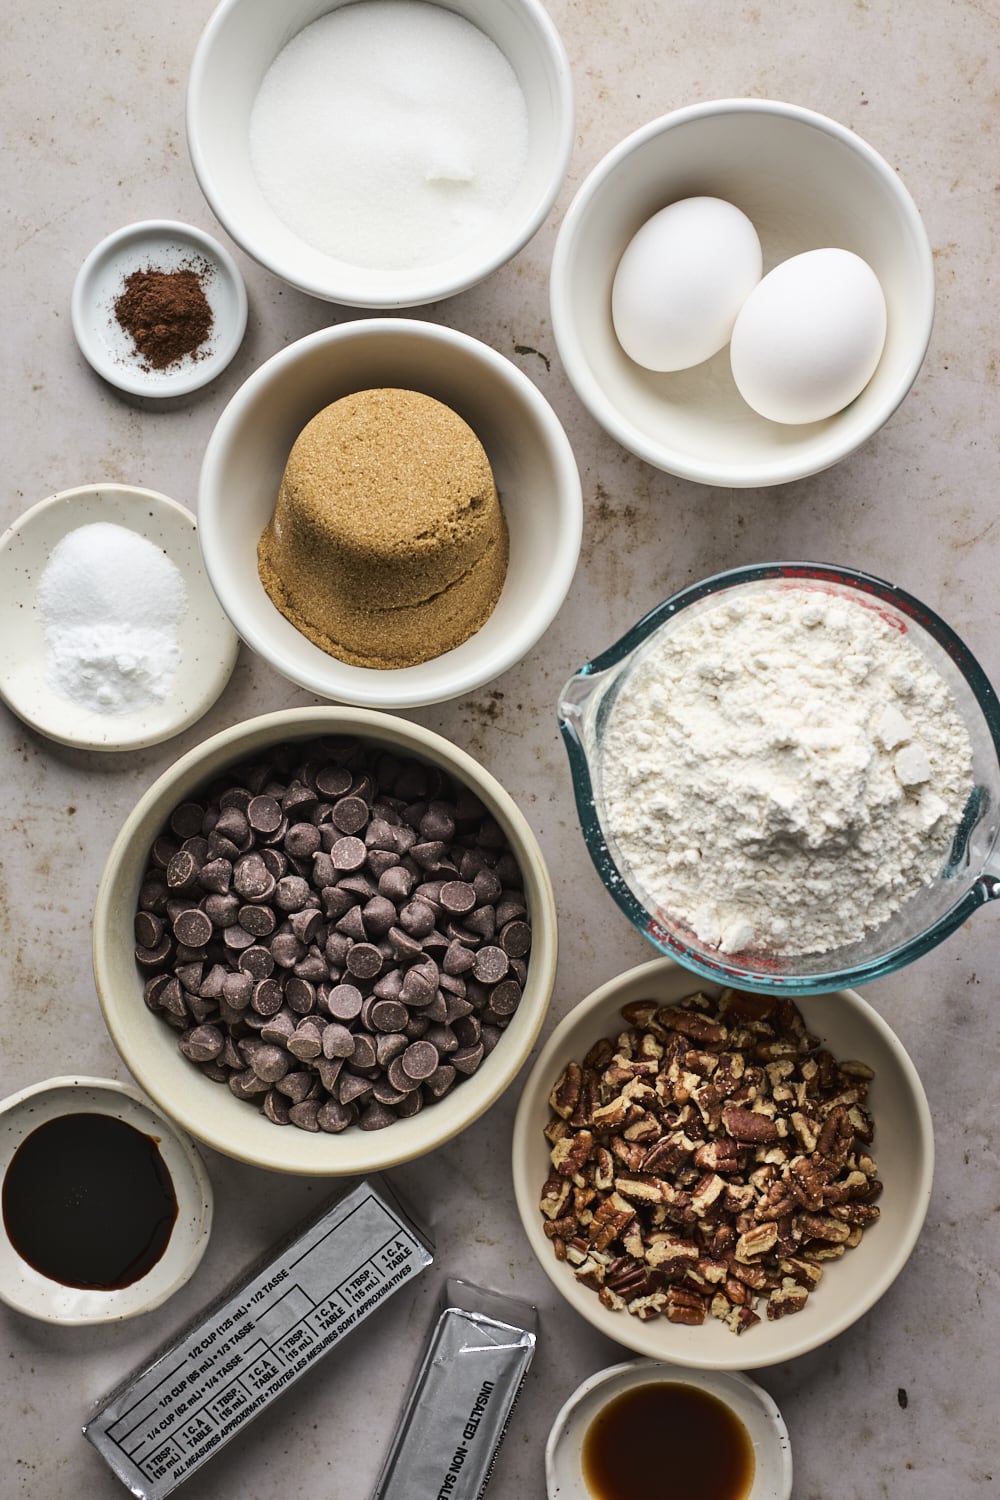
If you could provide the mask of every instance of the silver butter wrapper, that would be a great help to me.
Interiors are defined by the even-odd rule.
[[[536,1341],[537,1313],[529,1304],[455,1280],[446,1283],[444,1305],[432,1330],[371,1500],[478,1500],[486,1488],[515,1403],[533,1357]]]
[[[431,1245],[383,1182],[369,1178],[296,1228],[289,1237],[229,1287],[175,1339],[101,1401],[82,1431],[137,1500],[162,1500],[388,1298],[432,1263]]]

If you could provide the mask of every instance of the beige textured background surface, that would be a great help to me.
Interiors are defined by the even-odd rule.
[[[582,563],[564,609],[543,641],[517,668],[473,697],[412,713],[482,758],[522,804],[551,863],[561,913],[562,958],[549,1026],[597,983],[651,955],[601,888],[582,851],[553,705],[566,677],[673,589],[726,566],[788,555],[861,566],[898,582],[943,614],[1000,682],[996,587],[1000,564],[995,248],[997,235],[1000,6],[987,0],[784,0],[765,6],[715,0],[549,0],[571,59],[578,96],[578,137],[569,176],[553,214],[523,254],[478,289],[419,313],[482,338],[519,363],[554,405],[577,451],[587,505]],[[737,94],[772,95],[818,109],[858,131],[898,169],[926,219],[939,275],[938,317],[927,361],[905,405],[868,447],[832,471],[774,491],[712,491],[672,479],[627,456],[584,413],[557,362],[547,313],[547,268],[555,231],[577,185],[604,152],[638,125],[680,104]],[[81,259],[111,228],[146,217],[183,218],[218,233],[189,168],[182,115],[189,58],[212,7],[204,0],[135,7],[121,0],[6,2],[2,96],[3,524],[49,493],[80,483],[118,479],[164,491],[193,508],[201,453],[216,416],[242,379],[286,342],[350,314],[290,291],[237,253],[252,301],[247,340],[231,369],[208,391],[163,410],[124,399],[94,376],[74,346],[69,295]],[[998,913],[986,909],[933,955],[865,992],[903,1039],[925,1081],[937,1129],[938,1177],[926,1229],[910,1265],[872,1314],[826,1349],[760,1375],[788,1419],[796,1466],[795,1500],[975,1500],[997,1493],[994,1407],[998,1385],[997,965]],[[265,709],[310,701],[244,650],[228,690],[202,723],[166,745],[118,759],[59,750],[1,710],[0,1096],[44,1076],[71,1071],[125,1076],[101,1022],[91,979],[88,930],[95,887],[114,834],[139,793],[172,758],[220,727]],[[0,1309],[0,1500],[112,1500],[124,1491],[78,1434],[86,1408],[327,1191],[320,1182],[276,1180],[211,1156],[218,1227],[196,1280],[162,1310],[114,1331],[55,1331]],[[621,1354],[557,1304],[517,1225],[507,1163],[515,1090],[485,1119],[440,1154],[398,1172],[399,1187],[427,1207],[440,1270],[534,1297],[542,1315],[541,1346],[489,1492],[493,1500],[543,1496],[542,1444],[555,1411],[576,1383]],[[188,1500],[257,1500],[286,1494],[364,1500],[376,1472],[429,1319],[438,1275],[394,1303],[185,1486]]]

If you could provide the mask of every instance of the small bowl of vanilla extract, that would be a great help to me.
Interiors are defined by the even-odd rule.
[[[27,1316],[61,1324],[91,1324],[121,1321],[159,1306],[189,1279],[202,1257],[211,1232],[213,1201],[211,1185],[197,1147],[132,1086],[109,1079],[65,1076],[34,1084],[0,1102],[0,1299]]]
[[[648,1359],[636,1359],[599,1371],[584,1382],[563,1405],[550,1432],[545,1452],[548,1500],[790,1500],[792,1489],[792,1458],[787,1430],[778,1408],[766,1391],[741,1373],[684,1368]]]

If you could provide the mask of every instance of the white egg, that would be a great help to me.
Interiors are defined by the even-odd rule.
[[[855,253],[830,247],[802,253],[778,264],[749,294],[735,322],[730,349],[733,377],[743,398],[760,415],[783,424],[805,424],[830,417],[851,403],[868,384],[881,358],[886,332],[886,306],[882,287],[872,268]]]
[[[702,363],[727,345],[741,305],[762,275],[762,253],[756,230],[745,214],[732,204],[713,197],[692,197],[674,203],[654,214],[636,233],[621,256],[612,287],[612,319],[617,339],[627,355],[638,364],[655,371],[677,371]]]

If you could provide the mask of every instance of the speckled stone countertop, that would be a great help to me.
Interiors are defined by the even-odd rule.
[[[551,217],[521,255],[479,287],[420,313],[490,342],[532,377],[566,425],[584,480],[583,557],[567,603],[543,640],[515,669],[473,696],[411,713],[496,769],[533,824],[552,869],[561,921],[561,962],[546,1033],[584,993],[652,954],[608,898],[583,853],[553,707],[565,678],[671,591],[729,565],[790,556],[857,565],[896,581],[938,610],[1000,682],[997,338],[996,248],[1000,9],[988,0],[782,0],[772,5],[696,0],[548,0],[571,59],[578,99],[577,141],[568,178]],[[882,432],[838,468],[772,491],[716,491],[674,479],[629,456],[593,423],[568,385],[552,343],[546,276],[555,233],[576,186],[601,156],[632,129],[678,105],[737,94],[782,98],[827,113],[864,136],[902,175],[924,217],[938,266],[938,315],[928,356],[910,396]],[[208,390],[162,409],[120,397],[89,370],[72,339],[68,299],[81,260],[109,230],[144,217],[181,218],[219,233],[190,169],[184,136],[185,79],[210,1],[134,7],[121,0],[6,6],[2,168],[4,524],[50,492],[103,479],[147,485],[194,507],[200,456],[218,412],[253,368],[289,341],[349,314],[288,289],[237,252],[252,303],[247,338],[233,366]],[[995,1398],[1000,1382],[996,1017],[998,913],[987,908],[931,955],[865,992],[903,1041],[924,1080],[937,1129],[937,1179],[925,1230],[910,1263],[872,1312],[827,1347],[756,1376],[779,1401],[792,1436],[796,1500],[971,1500],[997,1493]],[[532,1257],[516,1217],[508,1161],[516,1089],[449,1147],[394,1174],[408,1197],[425,1205],[438,1271],[390,1305],[186,1484],[188,1500],[255,1500],[286,1495],[365,1500],[382,1458],[445,1272],[533,1298],[542,1318],[539,1349],[490,1487],[491,1500],[543,1497],[543,1443],[556,1409],[583,1377],[623,1356],[560,1302]],[[0,1095],[59,1072],[126,1077],[100,1017],[89,963],[94,890],[114,835],[139,794],[171,760],[215,730],[262,710],[311,702],[244,649],[229,687],[205,719],[170,743],[119,758],[59,749],[0,709],[4,790],[0,815]],[[88,1407],[329,1191],[327,1182],[272,1177],[206,1152],[216,1194],[216,1230],[196,1279],[160,1310],[114,1329],[59,1330],[0,1309],[0,1498],[114,1500],[125,1491],[79,1434]]]

